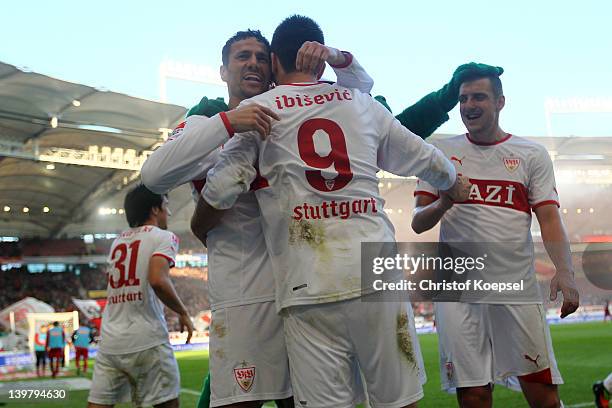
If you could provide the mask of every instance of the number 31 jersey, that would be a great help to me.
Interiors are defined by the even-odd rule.
[[[358,91],[326,83],[282,85],[242,103],[256,103],[270,108],[280,116],[280,121],[274,121],[270,136],[262,141],[258,134],[253,132],[234,136],[226,145],[216,166],[208,175],[203,197],[212,206],[219,209],[231,207],[239,194],[247,189],[255,175],[254,163],[258,162],[260,174],[269,184],[256,192],[263,218],[263,229],[275,276],[277,307],[282,308],[294,305],[332,302],[361,296],[361,242],[394,241],[394,229],[384,210],[384,201],[379,193],[376,173],[381,169],[403,176],[418,175],[443,190],[451,187],[456,177],[454,168],[441,152],[406,129],[381,105],[369,96]]]
[[[109,354],[122,354],[140,351],[168,342],[168,332],[162,305],[148,281],[149,262],[153,256],[159,256],[167,259],[171,267],[174,266],[175,258],[178,251],[178,239],[172,232],[148,225],[125,230],[112,244],[108,260],[107,304],[103,313],[101,334],[100,351]]]

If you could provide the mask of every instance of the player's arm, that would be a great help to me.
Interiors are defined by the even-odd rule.
[[[248,191],[257,174],[255,167],[258,158],[259,150],[259,140],[248,133],[236,135],[225,147],[216,165],[208,174],[206,183],[201,194],[204,200],[215,209],[220,210],[230,209],[234,204],[239,195]]]
[[[191,230],[201,242],[206,245],[206,237],[209,231],[217,225],[223,215],[224,211],[232,207],[240,194],[249,191],[251,185],[257,174],[255,167],[259,151],[259,140],[248,134],[238,134],[225,147],[216,165],[208,174],[206,183],[203,188],[191,221]]]
[[[561,318],[573,313],[579,306],[579,297],[574,280],[574,273],[571,261],[571,255],[568,238],[559,213],[559,198],[557,192],[552,161],[547,151],[543,146],[537,144],[537,150],[534,151],[533,156],[528,158],[527,167],[529,172],[528,191],[529,203],[535,213],[540,225],[542,238],[547,251],[556,268],[556,273],[550,284],[550,300],[556,300],[558,291],[563,293],[563,303],[561,311]]]
[[[457,174],[453,165],[439,149],[423,140],[403,126],[380,104],[372,99],[368,101],[373,109],[374,119],[382,127],[379,132],[382,136],[379,144],[378,155],[378,164],[379,168],[401,176],[410,176],[414,175],[427,182],[439,191],[446,192],[456,201],[464,201],[468,196],[462,183],[457,183]]]
[[[350,52],[337,50],[338,49],[321,44],[315,41],[307,41],[302,46],[298,52],[296,60],[296,70],[310,73],[314,73],[320,77],[325,69],[325,61],[332,67],[337,77],[337,84],[347,88],[355,88],[364,93],[369,93],[373,87],[374,81],[358,62]]]
[[[420,182],[415,193],[415,204],[411,226],[415,233],[419,234],[433,228],[442,218],[447,211],[452,208],[455,202],[464,201],[468,197],[470,186],[469,178],[458,174],[456,183],[451,190],[439,192],[426,182]]]
[[[145,162],[141,171],[141,177],[143,184],[152,191],[160,194],[165,193],[177,186],[203,177],[201,164],[210,153],[228,141],[235,132],[244,132],[254,130],[264,137],[269,134],[272,120],[279,120],[279,116],[268,108],[255,104],[248,104],[226,112],[222,112],[210,118],[196,115],[190,116],[185,122],[182,130],[157,149],[153,153]]]
[[[542,239],[547,252],[552,261],[555,266],[556,272],[551,282],[550,300],[556,300],[558,291],[561,291],[563,295],[563,304],[561,310],[561,319],[576,311],[579,305],[579,294],[574,279],[574,272],[571,260],[571,252],[568,237],[556,204],[549,204],[540,206],[534,209],[534,210],[540,226]]]
[[[191,221],[191,230],[204,246],[207,246],[206,239],[208,232],[218,224],[226,210],[218,210],[213,207],[201,196],[200,196],[196,205]]]
[[[400,123],[404,126],[423,138],[430,136],[435,130],[449,119],[448,113],[455,107],[458,101],[459,89],[462,82],[470,75],[483,75],[490,74],[501,75],[503,72],[503,68],[483,64],[473,63],[463,64],[456,69],[450,81],[439,90],[426,95],[413,105],[407,108],[395,117],[400,121]]]
[[[190,342],[194,329],[186,308],[178,295],[170,278],[169,274],[170,264],[168,258],[158,254],[154,254],[149,261],[148,280],[155,293],[164,304],[179,315],[179,320],[181,327],[181,333],[185,327],[188,332],[186,344]]]
[[[429,195],[417,194],[415,200],[415,204],[411,226],[415,233],[419,234],[431,229],[440,221],[443,216],[453,205],[453,201],[445,194],[440,197],[434,197]]]
[[[209,118],[204,116],[193,115],[175,129],[166,142],[154,151],[144,164],[141,170],[141,178],[144,185],[153,192],[163,194],[176,187],[197,178],[202,160],[229,139],[233,132],[225,113],[222,112]]]

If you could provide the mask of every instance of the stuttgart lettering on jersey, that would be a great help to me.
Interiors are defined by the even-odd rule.
[[[298,221],[304,219],[319,219],[336,217],[342,219],[346,219],[355,214],[366,213],[377,213],[376,200],[372,197],[364,199],[359,199],[348,201],[342,201],[338,202],[334,200],[330,201],[324,201],[319,205],[314,205],[306,203],[302,205],[294,207],[293,214],[293,219]]]
[[[481,204],[515,209],[516,210],[530,213],[530,207],[528,199],[528,190],[522,183],[514,181],[500,180],[483,180],[470,178],[471,186],[468,200],[460,204]]]
[[[311,95],[300,95],[290,96],[286,95],[276,96],[275,101],[278,109],[298,107],[307,107],[315,104],[320,105],[334,101],[350,101],[353,99],[349,90],[345,90],[341,93],[337,88],[332,92],[309,96]]]
[[[112,295],[108,296],[108,304],[110,305],[129,302],[141,301],[143,300],[143,296],[142,292],[138,291],[139,292],[121,293],[123,294]]]

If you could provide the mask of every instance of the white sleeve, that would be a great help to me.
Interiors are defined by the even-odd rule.
[[[257,132],[246,132],[248,133],[237,134],[225,145],[217,163],[212,170],[209,171],[204,187],[201,194],[205,201],[214,208],[219,209],[228,209],[232,207],[240,194],[249,191],[251,185],[257,174],[255,166],[258,158],[259,150],[258,141],[260,137]]]
[[[417,181],[414,193],[415,197],[420,195],[424,196],[428,196],[436,200],[439,198],[439,190],[432,186],[427,182],[418,178]]]
[[[383,126],[383,137],[378,148],[378,166],[383,170],[402,176],[411,176],[415,175],[439,190],[446,190],[453,186],[456,179],[456,169],[440,150],[427,142],[407,129],[380,104],[372,100],[373,105],[372,109],[376,109],[375,115],[380,117],[380,122]]]
[[[141,178],[144,185],[152,191],[159,194],[167,193],[171,189],[195,179],[200,179],[204,177],[209,166],[206,165],[205,160],[208,155],[228,140],[233,133],[228,121],[224,118],[225,112],[209,117],[195,115],[191,116],[177,128],[165,143],[153,152],[151,156],[146,160],[141,170]]]
[[[537,155],[533,158],[529,164],[529,174],[528,197],[530,206],[534,209],[540,206],[548,204],[553,204],[560,207],[556,186],[553,165],[552,161],[546,149],[542,146],[538,146]]]
[[[374,81],[365,70],[358,62],[350,52],[342,51],[345,57],[345,63],[341,65],[330,65],[333,69],[337,77],[337,84],[346,88],[353,88],[357,89],[363,93],[369,94],[374,85]]]
[[[169,231],[160,231],[162,232],[158,246],[155,249],[151,256],[160,256],[167,259],[169,264],[171,268],[175,265],[176,256],[178,252],[179,244],[179,240],[177,236],[173,233]]]

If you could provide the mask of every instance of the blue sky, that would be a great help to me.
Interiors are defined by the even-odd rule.
[[[611,0],[585,0],[581,2],[558,0],[495,2],[486,1],[370,2],[310,1],[299,7],[287,1],[250,2],[160,1],[116,1],[94,2],[56,1],[11,2],[3,5],[3,22],[1,27],[0,61],[29,68],[36,72],[71,81],[154,100],[159,98],[159,66],[164,58],[219,68],[221,47],[230,35],[245,28],[258,28],[270,39],[277,24],[288,15],[298,13],[313,17],[324,30],[327,44],[353,52],[375,80],[374,94],[384,94],[396,113],[447,82],[456,66],[471,60],[503,66],[506,71],[502,77],[507,101],[501,122],[503,129],[516,135],[546,135],[544,101],[548,98],[585,97],[612,98],[612,31],[609,27],[612,5]],[[554,114],[551,126],[555,135],[612,136],[611,113]],[[225,88],[170,80],[168,84],[168,101],[190,107],[202,96],[226,96]],[[464,131],[456,108],[440,131],[450,133]]]

